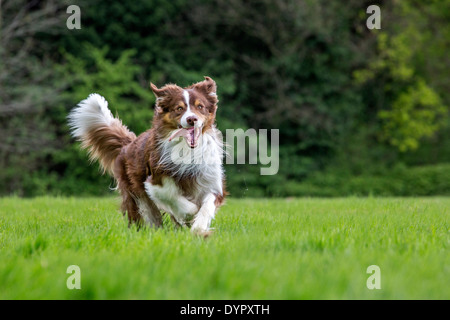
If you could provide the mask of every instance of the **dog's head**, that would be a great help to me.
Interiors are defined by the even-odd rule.
[[[153,83],[149,84],[156,97],[155,118],[161,131],[168,132],[169,140],[182,136],[185,140],[189,147],[194,148],[198,145],[200,135],[210,128],[214,124],[218,101],[216,91],[216,84],[214,80],[209,77],[205,76],[205,80],[194,84],[188,87],[182,88],[173,84],[168,84],[158,89]]]

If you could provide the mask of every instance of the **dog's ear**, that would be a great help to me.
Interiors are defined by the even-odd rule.
[[[165,93],[163,88],[159,89],[155,84],[151,83],[150,82],[150,87],[155,95],[156,97],[157,98],[162,97]]]
[[[204,84],[204,88],[207,94],[210,96],[216,97],[217,95],[217,87],[215,81],[211,78],[207,76],[204,76],[205,80],[203,82]]]
[[[202,83],[202,85],[204,89],[208,96],[215,97],[217,97],[217,86],[215,81],[211,78],[207,76],[204,76],[205,80]]]
[[[205,80],[194,85],[195,88],[199,91],[203,93],[210,102],[214,105],[216,105],[218,101],[217,94],[217,87],[215,81],[211,78],[207,76],[204,76]]]
[[[161,102],[163,102],[164,98],[165,97],[167,93],[164,89],[164,87],[160,89],[154,84],[152,83],[150,83],[150,87],[154,94],[156,98],[155,111],[158,113],[163,113],[164,111],[163,107],[161,106]]]

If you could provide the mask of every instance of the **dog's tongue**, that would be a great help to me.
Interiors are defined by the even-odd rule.
[[[170,141],[177,137],[184,137],[190,147],[195,147],[196,145],[198,133],[200,129],[198,128],[191,127],[189,128],[182,128],[175,130],[169,138],[169,142]]]

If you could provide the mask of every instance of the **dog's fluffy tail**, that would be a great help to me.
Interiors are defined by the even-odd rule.
[[[113,173],[114,162],[123,147],[136,139],[136,135],[128,130],[119,119],[113,117],[112,113],[108,108],[108,104],[104,97],[94,93],[90,94],[88,98],[80,102],[70,113],[68,117],[68,121],[72,135],[82,142],[81,147],[88,150],[91,161],[98,160],[104,172]]]

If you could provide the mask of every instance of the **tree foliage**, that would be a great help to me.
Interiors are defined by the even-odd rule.
[[[367,30],[366,25],[368,1],[350,0],[345,4],[321,0],[315,1],[263,0],[248,2],[237,0],[197,0],[109,2],[80,0],[70,2],[81,8],[81,29],[67,30],[65,23],[67,2],[11,0],[2,2],[0,33],[0,132],[4,138],[0,143],[0,194],[15,192],[25,196],[46,193],[77,194],[104,194],[112,181],[106,177],[100,178],[97,165],[87,166],[86,157],[69,135],[66,120],[69,110],[93,91],[105,96],[113,113],[118,115],[129,128],[138,134],[147,129],[152,118],[154,98],[148,87],[150,81],[160,86],[171,81],[185,87],[210,75],[217,82],[219,99],[218,129],[280,129],[280,170],[276,176],[259,176],[260,165],[226,165],[228,186],[234,196],[262,196],[306,194],[301,182],[322,184],[316,178],[325,172],[331,178],[384,173],[401,162],[420,164],[447,162],[450,154],[448,108],[450,102],[448,70],[449,24],[450,1],[381,1],[382,30]]]
[[[392,4],[388,7],[392,15],[392,20],[396,20],[398,24],[388,25],[387,30],[380,32],[377,37],[377,56],[362,70],[357,70],[354,74],[357,82],[362,83],[378,84],[381,89],[378,97],[373,97],[371,103],[376,105],[378,111],[377,116],[381,123],[379,136],[382,141],[386,141],[403,152],[417,149],[424,138],[431,137],[446,125],[446,118],[448,114],[448,107],[443,102],[449,103],[447,90],[440,85],[447,82],[444,70],[437,65],[449,65],[448,55],[443,57],[442,53],[448,46],[450,41],[448,24],[444,22],[448,15],[450,7],[450,1],[434,2],[405,1]],[[432,34],[430,30],[437,33]]]

